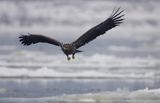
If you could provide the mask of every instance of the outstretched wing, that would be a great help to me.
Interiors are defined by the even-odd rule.
[[[58,46],[62,45],[61,44],[60,42],[56,40],[42,35],[30,34],[28,35],[22,35],[18,38],[20,38],[19,42],[20,40],[21,44],[26,45],[28,46],[32,44],[38,43],[42,42],[40,43],[48,43]]]
[[[116,9],[118,10],[113,10],[113,11],[110,17],[103,22],[96,26],[92,28],[85,33],[81,36],[75,41],[72,43],[76,48],[78,48],[93,40],[97,37],[103,34],[107,31],[115,27],[120,25],[124,19],[121,17],[125,16],[121,13],[124,11],[119,9],[121,8]]]

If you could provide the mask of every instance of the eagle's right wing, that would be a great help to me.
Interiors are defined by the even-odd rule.
[[[42,35],[32,34],[28,34],[30,35],[22,35],[18,38],[20,38],[19,42],[20,40],[21,44],[26,45],[28,46],[32,44],[38,43],[42,42],[40,43],[49,43],[57,46],[61,46],[62,44],[58,41],[52,38],[47,37]]]

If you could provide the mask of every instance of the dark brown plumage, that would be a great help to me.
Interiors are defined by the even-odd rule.
[[[28,33],[30,35],[22,35],[18,38],[20,38],[20,42],[24,45],[28,45],[26,46],[33,44],[41,42],[44,43],[48,43],[58,46],[62,45],[61,44],[60,42],[52,38],[51,38],[41,35],[32,34]]]
[[[80,52],[82,51],[76,49],[81,48],[79,47],[83,46],[87,43],[88,43],[93,40],[97,37],[104,34],[107,31],[115,27],[120,25],[123,21],[125,19],[121,18],[125,15],[122,15],[123,11],[124,10],[120,11],[120,8],[116,9],[118,10],[113,10],[113,11],[110,17],[101,23],[94,27],[89,30],[81,36],[75,41],[69,44],[64,44],[52,38],[47,37],[42,35],[31,34],[27,35],[22,35],[18,38],[20,38],[20,42],[24,45],[28,45],[26,46],[33,44],[41,42],[44,43],[48,43],[58,46],[60,46],[62,50],[66,55],[68,60],[70,60],[70,59],[69,55],[73,54],[72,55],[73,60],[74,58],[75,53]]]

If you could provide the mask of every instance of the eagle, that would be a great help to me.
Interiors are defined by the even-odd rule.
[[[123,15],[124,10],[120,10],[120,8],[116,8],[118,9],[114,9],[109,17],[105,20],[99,24],[90,29],[82,35],[76,40],[74,42],[68,43],[63,43],[53,38],[48,37],[40,34],[34,34],[28,33],[28,35],[21,35],[19,36],[19,40],[23,45],[28,46],[32,44],[41,43],[47,43],[52,44],[56,46],[59,46],[63,52],[67,57],[67,60],[73,59],[75,58],[75,54],[83,51],[77,49],[83,46],[93,40],[97,37],[101,35],[105,34],[105,32],[115,27],[121,25],[119,24],[123,23],[124,17],[124,13]],[[71,54],[71,58],[70,56]]]

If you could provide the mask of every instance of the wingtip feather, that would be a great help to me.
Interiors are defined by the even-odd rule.
[[[120,7],[118,8],[113,10],[112,15],[110,17],[113,21],[114,25],[113,23],[114,26],[118,26],[122,23],[123,23],[124,18],[123,18],[125,14],[123,14],[124,10],[120,10],[121,8]]]

